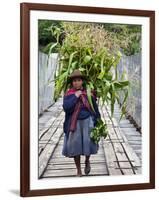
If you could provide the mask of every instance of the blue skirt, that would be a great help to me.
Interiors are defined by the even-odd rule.
[[[95,154],[97,153],[99,148],[99,144],[94,143],[92,139],[90,137],[90,132],[93,127],[94,127],[93,122],[92,116],[90,116],[85,119],[78,119],[77,122],[77,126],[75,131],[73,132],[69,132],[68,136],[67,138],[65,133],[64,138],[64,139],[62,151],[62,155],[66,156],[67,157],[72,157],[78,155],[86,155]]]

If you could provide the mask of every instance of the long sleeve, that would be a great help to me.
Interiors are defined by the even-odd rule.
[[[76,103],[78,99],[78,98],[75,94],[71,94],[71,95],[64,96],[63,101],[63,107],[64,111],[68,113],[72,113],[76,104]]]

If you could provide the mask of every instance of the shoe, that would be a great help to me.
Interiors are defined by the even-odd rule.
[[[85,166],[84,171],[86,175],[88,175],[91,169],[90,165],[90,161],[86,162],[85,160]]]

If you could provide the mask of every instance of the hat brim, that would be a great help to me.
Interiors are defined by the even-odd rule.
[[[67,84],[71,83],[74,78],[82,78],[82,79],[87,81],[88,80],[88,76],[84,75],[80,76],[82,75],[78,76],[80,75],[76,76],[71,76],[73,77],[68,76],[67,83]]]
[[[68,80],[71,80],[75,78],[81,78],[87,80],[88,78],[88,76],[84,75],[79,75],[75,76],[68,76]]]

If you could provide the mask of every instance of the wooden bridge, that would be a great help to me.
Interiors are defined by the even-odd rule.
[[[112,175],[133,175],[142,173],[142,135],[137,131],[133,124],[131,124],[129,120],[124,117],[118,124],[118,120],[121,112],[119,105],[115,103],[114,116],[112,119],[110,116],[110,109],[107,105],[101,106],[101,102],[99,102],[99,110],[101,114],[102,118],[107,124],[109,129],[109,133],[106,139],[102,138],[99,143],[99,150],[97,154],[91,155],[90,159],[91,167],[91,171],[89,176]],[[62,149],[64,137],[63,128],[64,116],[65,114],[62,107],[62,97],[56,103],[48,108],[39,119],[39,178],[64,177],[76,176],[76,169],[75,164],[73,158],[68,158],[62,155]],[[84,163],[85,157],[81,155],[81,166],[84,177]]]

